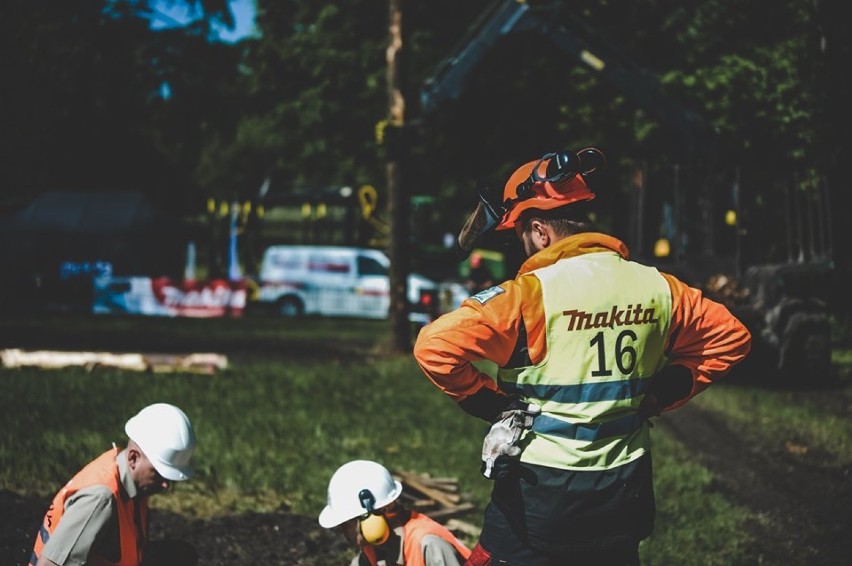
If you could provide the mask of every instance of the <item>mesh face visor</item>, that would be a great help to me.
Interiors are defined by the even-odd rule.
[[[478,204],[466,221],[458,235],[456,245],[456,254],[459,260],[463,260],[467,258],[474,248],[477,241],[483,236],[494,229],[502,218],[502,214],[498,213],[487,201],[484,195],[480,191]]]
[[[533,186],[546,182],[556,182],[572,178],[577,174],[573,168],[568,170],[556,157],[566,155],[573,158],[572,164],[577,161],[575,155],[567,153],[560,154],[550,153],[542,157],[533,169],[531,175],[516,188],[516,197],[507,199],[497,206],[492,205],[484,191],[478,193],[479,201],[476,207],[466,221],[459,234],[457,240],[456,255],[461,260],[467,259],[478,240],[490,231],[494,230],[504,217],[517,203],[534,197],[537,194]],[[541,165],[548,161],[547,173],[543,176],[537,171]]]

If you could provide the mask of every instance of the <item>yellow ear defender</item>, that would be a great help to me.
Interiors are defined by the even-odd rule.
[[[375,496],[367,489],[363,489],[359,494],[359,499],[363,507],[367,510],[367,514],[359,519],[359,529],[362,537],[369,545],[382,545],[389,539],[390,533],[390,528],[385,518],[382,514],[375,512]]]
[[[381,515],[369,514],[358,522],[361,535],[366,542],[371,545],[382,545],[388,541],[390,534],[390,529],[386,519]]]

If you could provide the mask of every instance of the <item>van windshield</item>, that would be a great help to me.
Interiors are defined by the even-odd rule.
[[[376,275],[383,276],[387,276],[387,269],[375,259],[361,256],[359,256],[357,260],[357,268],[360,276]]]

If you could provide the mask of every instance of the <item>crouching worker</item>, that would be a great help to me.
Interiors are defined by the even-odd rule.
[[[404,507],[398,500],[402,492],[402,486],[385,467],[373,461],[355,460],[342,465],[333,475],[329,483],[327,504],[318,518],[322,528],[333,529],[344,535],[349,542],[358,547],[359,552],[349,566],[405,565],[410,566],[459,566],[469,557],[470,551],[446,528],[425,515]]]
[[[192,475],[191,460],[196,444],[193,428],[185,413],[173,405],[158,403],[146,407],[126,422],[125,431],[130,440],[122,451],[114,446],[84,467],[57,493],[46,513],[36,538],[29,564],[37,566],[104,565],[132,566],[145,565],[192,565],[197,563],[197,553],[191,545],[177,541],[153,541],[147,545],[148,527],[148,497],[168,489],[172,482],[186,480]]]

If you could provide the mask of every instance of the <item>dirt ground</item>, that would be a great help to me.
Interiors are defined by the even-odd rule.
[[[731,500],[752,510],[756,519],[747,525],[757,544],[747,552],[756,558],[754,564],[783,566],[846,565],[852,556],[852,470],[840,467],[826,454],[813,450],[802,451],[785,439],[774,446],[756,446],[745,443],[742,436],[715,415],[689,405],[658,420],[658,426],[670,431],[690,447],[698,461],[713,471],[718,483],[714,487]],[[155,510],[152,514],[152,539],[171,538],[184,540],[195,546],[204,566],[256,564],[315,566],[333,564],[346,564],[347,548],[342,538],[319,527],[315,518],[284,513],[242,515],[195,521]],[[44,511],[45,501],[0,490],[0,564],[26,564],[37,527]],[[850,399],[829,387],[816,391],[801,392],[803,396],[820,403],[828,410],[847,415]]]
[[[282,512],[221,517],[209,520],[195,520],[154,509],[151,513],[151,540],[168,539],[185,541],[193,546],[199,555],[199,566],[234,566],[254,564],[312,566],[335,564],[347,565],[348,547],[342,537],[319,527],[315,517],[308,517]],[[29,558],[35,534],[45,509],[45,500],[23,497],[8,491],[0,491],[0,564],[25,566]]]
[[[806,451],[794,442],[780,440],[776,446],[757,446],[744,443],[740,435],[714,415],[689,404],[659,420],[659,426],[670,431],[690,448],[698,461],[712,471],[717,483],[714,487],[729,500],[750,509],[757,518],[748,524],[747,528],[757,542],[751,553],[755,558],[755,564],[786,566],[840,566],[852,563],[852,540],[849,535],[852,530],[852,469],[838,467],[827,454],[810,449]],[[809,396],[826,396],[826,406],[840,408],[832,392],[825,391],[818,393],[802,393]]]

